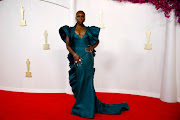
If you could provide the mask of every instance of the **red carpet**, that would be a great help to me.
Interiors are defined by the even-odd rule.
[[[83,118],[73,115],[69,114],[71,113],[71,109],[76,99],[72,96],[74,95],[70,95],[63,93],[33,93],[13,92],[0,90],[0,120],[87,120],[87,118]],[[106,103],[111,104],[115,103],[128,102],[129,106],[130,109],[128,111],[124,111],[119,115],[112,115],[100,114],[96,113],[94,119],[95,120],[180,120],[180,103],[167,103],[163,102],[156,98],[125,94],[113,93],[98,93],[97,91],[97,96],[99,100]]]

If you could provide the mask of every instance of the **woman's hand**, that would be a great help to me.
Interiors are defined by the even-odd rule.
[[[79,63],[80,66],[82,63],[82,59],[77,53],[74,57],[74,59],[75,61],[73,62],[77,63],[77,67]]]
[[[86,48],[86,51],[90,53],[94,50],[94,47],[90,45],[89,46],[88,44],[89,48]]]

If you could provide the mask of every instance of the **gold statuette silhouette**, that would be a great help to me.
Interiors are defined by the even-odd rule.
[[[43,49],[46,50],[50,49],[49,46],[49,44],[47,44],[47,38],[48,34],[46,30],[45,30],[44,34],[45,38],[45,44],[43,44]]]
[[[153,44],[149,43],[150,39],[150,33],[151,35],[150,29],[148,29],[146,35],[147,33],[147,43],[145,44],[145,48],[143,48],[149,50],[152,49],[152,45]]]
[[[26,21],[24,19],[24,10],[22,6],[20,10],[21,13],[21,17],[20,26],[26,26]]]
[[[102,21],[102,16],[103,14],[102,9],[100,9],[99,14],[99,19],[100,17],[98,27],[100,28],[104,28],[104,25]]]
[[[29,67],[30,63],[29,59],[27,59],[26,64],[27,64],[27,68],[26,77],[32,77],[31,74],[31,72],[29,72]]]

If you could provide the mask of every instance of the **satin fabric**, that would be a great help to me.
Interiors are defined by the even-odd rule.
[[[81,56],[82,60],[82,64],[77,66],[77,62],[75,65],[74,62],[74,58],[71,53],[68,54],[69,66],[70,66],[69,75],[69,82],[73,92],[76,99],[76,101],[72,109],[72,110],[71,114],[86,118],[94,118],[95,113],[108,114],[116,114],[120,115],[122,111],[129,110],[129,106],[128,106],[127,102],[114,104],[107,104],[102,102],[97,98],[96,93],[94,87],[94,82],[93,84],[95,70],[94,65],[95,50],[91,53],[87,52],[85,49],[89,47],[88,45],[93,45],[99,40],[98,37],[100,30],[100,28],[94,26],[88,27],[84,26],[86,30],[86,32],[83,37],[84,38],[81,38],[75,33],[76,23],[74,27],[70,27],[66,25],[61,27],[59,30],[59,34],[60,34],[62,40],[66,43],[66,35],[70,38],[69,43],[74,52]]]

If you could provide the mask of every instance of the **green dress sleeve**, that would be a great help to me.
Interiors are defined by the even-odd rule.
[[[70,39],[70,27],[66,25],[65,25],[61,27],[60,26],[59,33],[60,35],[62,40],[66,43],[66,34]]]
[[[98,35],[99,37],[100,28],[95,26],[90,26],[92,27],[89,27],[92,35],[92,39],[90,40],[91,46],[92,46],[97,43],[98,40],[99,42]]]

